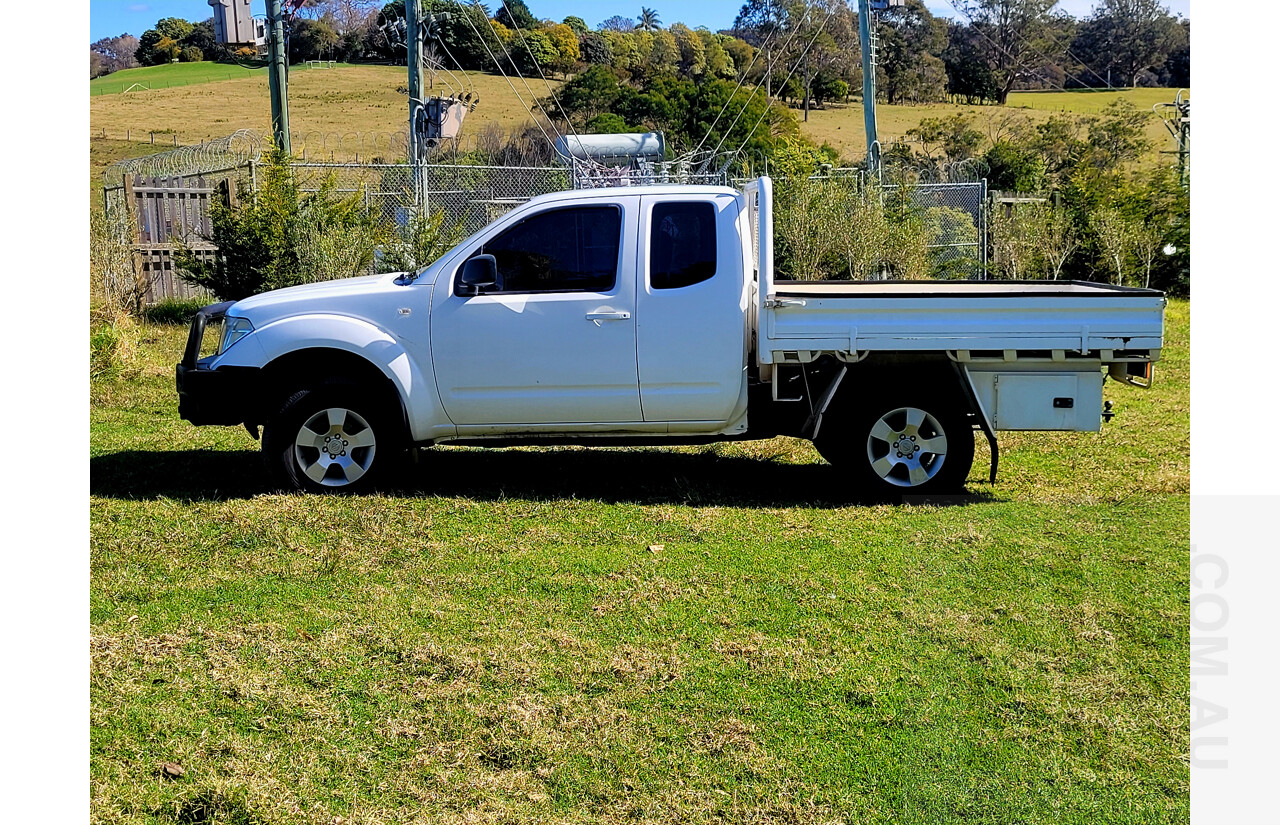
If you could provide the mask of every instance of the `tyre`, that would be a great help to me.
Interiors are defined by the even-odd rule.
[[[861,402],[842,415],[840,411],[826,420],[814,443],[820,454],[833,465],[851,474],[858,489],[880,498],[961,492],[972,465],[974,450],[974,431],[956,402],[935,398],[904,397],[883,402]]]
[[[374,394],[356,385],[324,385],[317,388],[299,391],[288,398],[279,412],[264,428],[262,450],[270,472],[281,487],[319,493],[352,492],[368,489],[400,465],[404,452],[404,432],[398,416],[374,401]]]

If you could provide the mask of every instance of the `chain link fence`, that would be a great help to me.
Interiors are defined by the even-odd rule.
[[[751,179],[723,171],[710,172],[680,161],[643,164],[629,171],[584,164],[540,166],[492,166],[457,163],[341,163],[298,161],[291,164],[300,191],[313,192],[325,187],[338,196],[356,196],[385,228],[404,230],[417,215],[442,212],[444,223],[461,238],[471,235],[517,206],[541,194],[578,189],[672,183],[741,186]],[[250,132],[239,132],[226,138],[117,163],[104,173],[104,205],[108,212],[128,208],[139,227],[144,216],[151,223],[175,222],[165,198],[157,198],[150,216],[141,215],[133,184],[180,189],[194,185],[216,187],[222,181],[248,198],[257,191],[262,173],[263,142]],[[985,278],[987,258],[988,195],[986,181],[928,182],[917,180],[883,187],[885,209],[910,209],[925,222],[937,270],[946,277]],[[858,168],[825,168],[810,179],[852,182],[859,188],[875,184]],[[156,245],[140,234],[129,241],[140,251],[163,257],[163,250],[141,248]],[[154,299],[169,297],[163,284],[158,286]]]
[[[885,189],[886,203],[908,204],[923,221],[930,240],[929,247],[937,271],[952,278],[986,279],[987,269],[988,196],[986,179],[974,182],[952,183],[921,183],[898,186],[887,185]]]
[[[345,196],[357,195],[371,212],[387,227],[405,228],[417,210],[442,212],[447,225],[460,228],[463,237],[474,233],[516,206],[542,194],[571,189],[570,171],[561,167],[510,167],[427,164],[352,164],[296,163],[292,165],[300,191],[315,192],[328,180],[334,193]]]

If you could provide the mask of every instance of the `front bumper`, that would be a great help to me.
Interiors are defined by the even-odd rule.
[[[225,367],[214,369],[209,366],[216,356],[199,357],[206,328],[211,320],[220,320],[233,302],[226,302],[205,307],[198,312],[192,323],[183,359],[176,367],[175,383],[179,399],[179,416],[195,425],[229,425],[257,423],[261,396],[260,369],[248,367]]]

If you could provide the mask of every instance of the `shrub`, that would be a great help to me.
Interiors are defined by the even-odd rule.
[[[203,52],[200,48],[193,46],[185,46],[180,49],[179,56],[180,61],[186,63],[200,62],[204,60],[204,56]]]
[[[90,225],[90,260],[91,294],[109,316],[136,314],[142,311],[150,286],[150,277],[135,266],[131,241],[132,226],[127,211],[117,206],[102,210],[92,210]]]
[[[396,238],[384,245],[382,255],[377,264],[377,269],[381,272],[415,271],[432,263],[462,240],[463,231],[458,223],[446,225],[444,212],[437,210],[428,215],[416,211]]]
[[[149,322],[158,324],[175,325],[189,325],[198,310],[210,302],[201,298],[179,299],[170,298],[161,301],[143,310],[142,317]]]
[[[274,151],[263,168],[262,183],[257,193],[242,192],[237,205],[217,203],[211,208],[212,242],[219,248],[213,262],[203,261],[181,247],[174,256],[178,274],[189,282],[205,288],[222,300],[237,300],[265,291],[316,281],[355,276],[371,269],[376,248],[385,235],[357,195],[339,199],[335,194],[336,183],[332,175],[324,180],[313,194],[301,194],[288,155]]]

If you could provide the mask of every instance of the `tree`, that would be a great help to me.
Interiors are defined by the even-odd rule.
[[[561,55],[544,29],[522,29],[513,36],[513,41],[509,49],[516,67],[521,73],[536,75],[541,69],[553,67]]]
[[[580,17],[571,15],[566,17],[562,22],[573,30],[576,35],[580,36],[590,31],[584,20]]]
[[[947,76],[945,65],[939,56],[947,46],[947,27],[945,21],[934,17],[920,0],[910,0],[905,6],[891,7],[877,19],[880,43],[878,54],[879,65],[883,67],[887,79],[882,89],[889,103],[915,102],[919,103],[940,101],[945,97]]]
[[[670,31],[658,30],[652,34],[652,46],[646,68],[652,73],[675,72],[679,65],[681,58],[680,49],[675,37]]]
[[[987,178],[991,187],[1000,190],[1026,193],[1039,191],[1044,187],[1045,177],[1045,163],[1043,158],[1024,144],[1002,139],[995,142],[987,151],[983,157],[988,169]]]
[[[1101,253],[1115,272],[1115,284],[1124,285],[1126,263],[1134,242],[1134,227],[1132,221],[1114,207],[1105,207],[1095,211],[1090,220],[1090,225]]]
[[[705,48],[701,39],[690,29],[682,23],[677,23],[671,26],[668,30],[675,40],[679,54],[678,66],[681,74],[686,77],[695,78],[699,77],[706,71],[706,57]]]
[[[1186,87],[1190,85],[1190,20],[1181,20],[1180,24],[1183,31],[1181,44],[1174,47],[1165,62],[1164,69],[1163,85],[1174,87]]]
[[[597,27],[598,30],[604,32],[630,32],[635,28],[635,24],[632,19],[618,15],[614,15],[601,22]]]
[[[637,19],[638,27],[645,31],[658,31],[661,26],[661,21],[657,11],[647,7],[642,7],[642,11]]]
[[[947,74],[947,91],[955,97],[963,99],[966,104],[993,102],[999,99],[1000,86],[988,57],[988,45],[977,29],[969,26],[953,23],[948,26],[948,42],[942,56]]]
[[[158,20],[154,28],[148,30],[139,38],[138,47],[135,53],[136,59],[143,65],[158,65],[170,62],[177,54],[180,42],[191,33],[194,27],[191,23],[183,19],[170,17]],[[160,48],[160,43],[166,40],[171,42]]]
[[[981,48],[974,52],[988,67],[998,90],[996,102],[1003,106],[1011,90],[1021,81],[1034,77],[1046,60],[1058,57],[1063,44],[1054,37],[1054,27],[1050,13],[1057,0],[964,0],[962,6],[981,42]]]
[[[611,65],[614,55],[610,42],[606,36],[598,32],[584,32],[579,37],[579,47],[581,59],[589,65]]]
[[[551,60],[551,65],[562,74],[567,74],[581,58],[578,36],[568,24],[557,24],[542,29],[550,41],[556,53],[555,57]]]
[[[713,77],[732,78],[736,76],[736,67],[733,59],[725,48],[726,44],[736,39],[729,36],[715,34],[705,28],[699,28],[696,32],[703,45],[707,74]]]
[[[925,158],[932,161],[945,160],[953,163],[971,158],[983,141],[983,134],[972,127],[973,120],[972,116],[957,113],[944,118],[923,118],[917,126],[907,131],[907,135],[917,138],[920,142],[925,153]]]
[[[1073,44],[1073,51],[1085,62],[1103,71],[1115,69],[1120,82],[1132,86],[1138,85],[1138,75],[1145,69],[1162,67],[1172,52],[1186,42],[1186,31],[1158,0],[1101,0],[1092,15],[1084,21]]]
[[[105,62],[101,54],[95,51],[91,47],[90,54],[90,79],[95,78],[103,75],[107,73],[105,66]]]
[[[1067,211],[1057,208],[1049,208],[1045,213],[1044,227],[1040,237],[1042,259],[1045,265],[1045,274],[1055,280],[1059,280],[1067,262],[1079,247],[1079,237]]]
[[[756,58],[756,50],[752,45],[737,37],[729,36],[721,36],[721,42],[734,67],[735,74],[746,73],[749,69],[753,69],[753,63],[759,62]]]
[[[538,26],[538,21],[528,8],[524,0],[503,0],[501,7],[495,13],[493,19],[512,29],[531,29]]]
[[[294,19],[288,42],[289,59],[293,62],[332,58],[341,38],[326,19],[311,20],[307,19]]]
[[[139,66],[136,53],[139,47],[139,39],[126,33],[115,37],[103,38],[91,44],[91,52],[98,54],[101,59],[102,74]]]
[[[191,32],[181,39],[180,43],[183,48],[193,47],[201,51],[205,60],[215,60],[222,59],[226,54],[226,48],[217,42],[212,17],[193,25]]]

